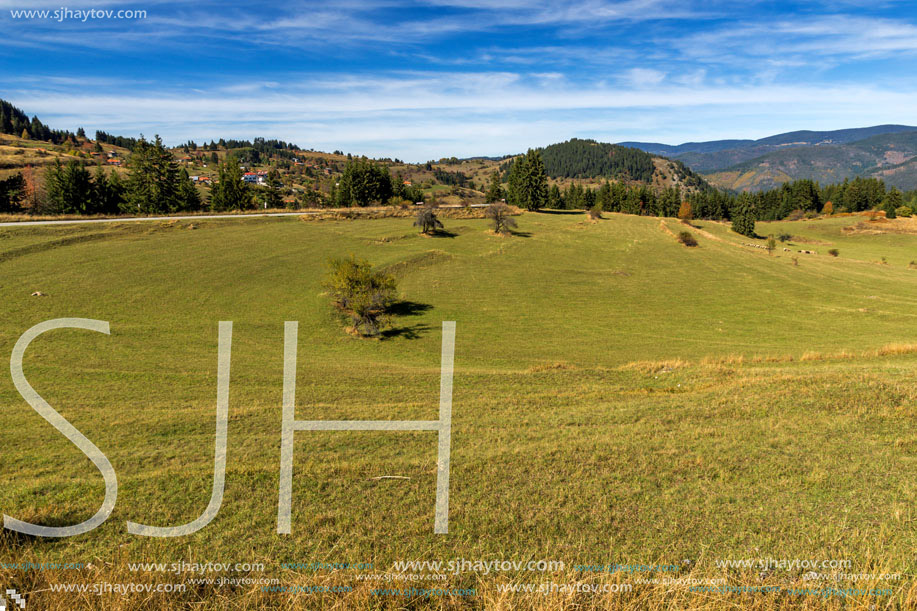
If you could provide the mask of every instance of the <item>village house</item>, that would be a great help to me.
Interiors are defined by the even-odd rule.
[[[247,172],[243,174],[242,179],[244,182],[252,184],[264,184],[267,176],[267,172]]]

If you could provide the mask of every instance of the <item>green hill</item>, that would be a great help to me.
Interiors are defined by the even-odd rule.
[[[593,140],[573,139],[564,142],[551,145],[540,150],[548,176],[555,179],[613,179],[628,182],[640,182],[665,186],[679,185],[692,189],[708,187],[707,183],[697,174],[680,162],[653,155],[638,149],[613,144],[597,142]]]
[[[84,573],[93,582],[179,582],[177,574],[128,572],[126,562],[222,561],[264,563],[265,570],[243,575],[277,578],[282,586],[352,587],[346,594],[316,591],[295,599],[252,584],[228,588],[204,584],[167,599],[173,607],[252,608],[400,606],[404,599],[376,596],[355,571],[292,571],[281,562],[372,562],[374,574],[392,571],[393,561],[455,559],[560,560],[567,568],[541,576],[563,582],[632,583],[631,574],[584,575],[573,567],[607,562],[678,565],[678,578],[728,578],[730,584],[807,587],[800,573],[719,568],[715,560],[752,557],[847,559],[852,572],[915,572],[913,535],[905,525],[917,455],[914,325],[917,308],[917,272],[907,268],[917,239],[905,219],[849,232],[864,216],[759,226],[758,233],[785,232],[794,236],[771,256],[721,225],[615,214],[591,223],[584,215],[526,213],[518,218],[519,236],[490,235],[485,220],[445,220],[449,236],[422,238],[406,219],[304,222],[297,218],[0,228],[0,352],[8,355],[24,330],[53,317],[83,317],[111,321],[111,336],[75,330],[50,332],[26,353],[25,372],[32,386],[102,450],[116,469],[120,488],[115,514],[95,532],[61,541],[7,535],[0,543],[2,557],[94,562]],[[0,377],[0,436],[9,475],[0,493],[4,514],[40,523],[69,524],[94,514],[104,489],[96,469],[19,397],[8,375]],[[299,321],[296,419],[432,419],[438,414],[440,323],[456,320],[449,536],[432,534],[437,437],[431,432],[295,432],[292,535],[276,535],[284,321]],[[326,258],[351,253],[395,272],[405,301],[386,340],[359,340],[344,333],[321,287]],[[159,540],[127,535],[125,520],[166,526],[190,522],[206,508],[212,486],[217,322],[234,321],[225,499],[216,520],[193,536]],[[731,595],[636,583],[632,591],[614,595],[625,609],[652,598],[670,606],[734,607]],[[536,579],[524,571],[481,574],[453,572],[435,586],[476,588],[478,600],[502,600],[497,585]],[[33,570],[28,576],[29,605],[50,609],[48,589],[66,574]],[[125,608],[144,599],[107,595],[88,599],[89,608]],[[890,582],[888,604],[902,606],[912,581]],[[685,229],[696,235],[700,246],[686,249],[673,235]],[[410,608],[440,608],[440,598],[419,598]],[[796,253],[838,247],[841,257]],[[875,598],[851,595],[845,603],[867,604]]]

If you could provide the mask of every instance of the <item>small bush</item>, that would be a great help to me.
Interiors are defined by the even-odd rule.
[[[912,216],[913,212],[910,207],[906,206],[901,206],[895,209],[896,215],[903,218],[907,218]]]
[[[786,242],[792,239],[791,235],[787,233],[782,233],[778,235],[778,239],[781,243]]]
[[[602,219],[602,208],[597,204],[588,210],[588,215],[591,220],[595,220]]]
[[[829,249],[828,252],[828,254],[834,257],[840,256],[839,255],[839,250],[837,249]]]
[[[678,236],[678,240],[683,244],[688,247],[694,247],[698,246],[698,243],[694,237],[690,232],[686,231],[681,231]]]
[[[443,229],[443,223],[436,217],[436,207],[429,205],[424,207],[416,213],[415,218],[414,226],[420,227],[423,234],[427,234],[436,233],[438,229]]]
[[[397,298],[395,277],[390,274],[380,271],[374,271],[368,261],[351,258],[345,259],[334,259],[329,262],[329,270],[324,284],[330,293],[333,305],[339,312],[350,319],[354,331],[365,336],[378,336],[390,317],[390,310]]]
[[[511,218],[512,210],[506,203],[496,202],[489,205],[485,210],[485,217],[492,219],[493,229],[496,234],[509,234],[517,225],[515,219]]]

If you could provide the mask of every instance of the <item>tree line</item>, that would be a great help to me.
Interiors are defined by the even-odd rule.
[[[655,189],[645,184],[632,185],[607,180],[599,188],[590,188],[573,183],[562,191],[556,183],[548,189],[548,174],[539,150],[530,149],[525,156],[518,157],[507,168],[504,180],[496,170],[486,194],[489,202],[504,198],[511,204],[530,210],[545,208],[560,209],[582,209],[643,215],[723,220],[731,220],[735,230],[746,235],[754,235],[754,223],[759,220],[778,220],[822,213],[857,212],[868,210],[883,210],[889,219],[901,214],[917,213],[917,191],[903,193],[894,187],[888,189],[882,180],[871,178],[846,179],[843,183],[824,186],[810,180],[799,180],[785,183],[778,188],[755,193],[734,193],[712,188],[683,191],[679,186],[663,189]],[[500,183],[506,181],[505,191]]]
[[[66,130],[53,130],[39,120],[37,116],[30,118],[22,111],[8,102],[0,99],[0,133],[13,135],[31,139],[42,140],[57,144],[61,144],[66,141],[77,143],[77,134]]]

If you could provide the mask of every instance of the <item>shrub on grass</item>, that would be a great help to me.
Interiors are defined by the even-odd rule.
[[[699,244],[694,237],[690,232],[686,231],[681,231],[678,236],[678,240],[683,244],[688,247],[695,247]]]
[[[840,256],[839,255],[839,250],[837,249],[829,249],[828,252],[828,254],[834,257]]]
[[[588,215],[591,220],[595,220],[602,219],[602,208],[597,204],[592,207],[588,210]]]
[[[496,202],[489,205],[485,210],[485,216],[491,219],[494,232],[498,234],[507,234],[517,226],[516,221],[511,216],[511,210],[509,206],[501,202]]]
[[[435,233],[438,229],[442,229],[444,227],[442,222],[436,217],[434,206],[429,205],[424,207],[416,213],[413,225],[421,228],[421,233],[426,234]]]
[[[778,235],[778,240],[783,243],[788,241],[791,240],[792,236],[790,234],[786,233],[782,233]]]
[[[385,272],[373,270],[369,262],[351,257],[347,259],[332,259],[329,263],[329,269],[324,286],[329,290],[333,306],[344,316],[349,319],[355,332],[364,336],[377,336],[390,318],[390,309],[397,299],[396,282],[394,276]]]
[[[903,218],[907,218],[912,216],[913,212],[910,207],[906,206],[901,206],[895,209],[896,215]]]

